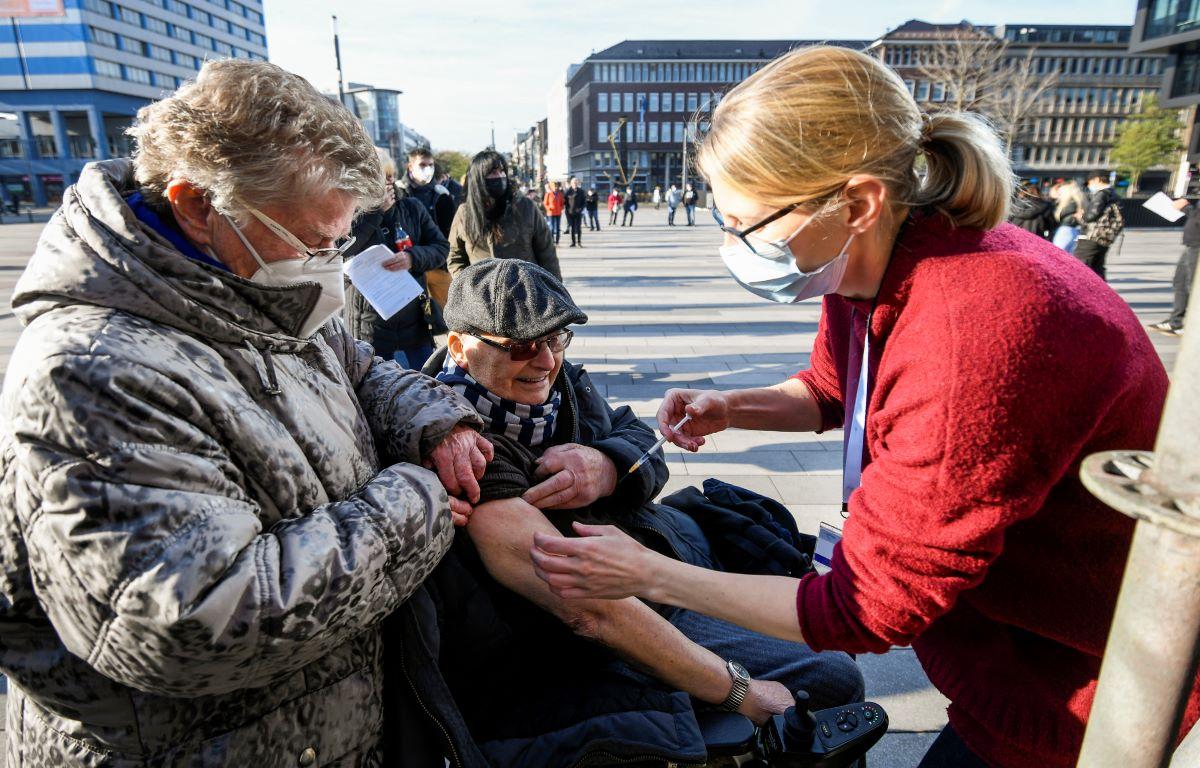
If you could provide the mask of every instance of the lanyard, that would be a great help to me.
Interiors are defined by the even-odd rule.
[[[870,360],[870,337],[871,313],[867,317],[866,328],[853,405],[846,427],[848,435],[844,453],[843,484],[843,498],[842,509],[843,515],[848,515],[848,501],[852,492],[860,486],[863,464],[863,457],[865,442],[865,428],[868,400],[868,388]],[[851,337],[852,349],[855,344],[854,333]]]

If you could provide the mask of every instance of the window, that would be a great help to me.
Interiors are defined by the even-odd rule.
[[[627,142],[632,142],[634,138],[634,124],[631,122],[626,122],[624,126],[624,137]]]
[[[931,99],[936,102],[940,102],[944,101],[946,96],[944,83],[932,83]]]
[[[126,65],[125,70],[126,79],[132,82],[150,85],[151,81],[151,75],[150,71],[142,68]]]
[[[113,9],[111,3],[106,0],[85,0],[84,5],[85,9],[98,14],[108,17],[113,17]]]
[[[161,46],[155,45],[148,45],[148,55],[154,59],[170,63],[173,61],[171,50]]]
[[[635,136],[637,137],[634,139],[638,142],[646,142],[646,125],[642,122],[638,122],[636,125]]]
[[[915,81],[910,79],[905,79],[904,83],[906,87],[911,96],[915,90]]]
[[[608,140],[609,126],[608,122],[602,121],[597,123],[597,141],[604,142]]]
[[[212,17],[208,12],[192,7],[190,15],[192,19],[206,25],[210,25]]]
[[[198,46],[205,49],[211,49],[213,41],[211,37],[195,32],[192,34],[193,43]]]
[[[637,93],[635,100],[635,109],[640,114],[644,109],[648,111],[648,103],[645,93]]]
[[[97,59],[93,59],[94,63],[95,73],[99,76],[121,79],[121,69],[120,65],[113,62]]]
[[[684,93],[676,92],[674,95],[674,112],[684,112],[685,97]]]
[[[660,111],[660,94],[657,92],[653,92],[649,94],[649,102],[648,111],[651,112],[656,113]]]
[[[117,47],[117,36],[110,31],[94,27],[90,27],[91,40],[98,44],[113,48]]]
[[[682,143],[684,139],[684,122],[674,122],[674,141],[677,143]]]
[[[146,28],[151,31],[166,36],[168,33],[168,26],[166,22],[160,19],[150,16],[145,16],[144,19]]]
[[[221,17],[213,16],[212,19],[212,26],[219,31],[229,33],[231,26],[227,20]]]
[[[634,108],[634,94],[630,92],[622,93],[623,101],[623,111],[628,114],[633,112]]]
[[[140,40],[126,36],[122,36],[122,49],[140,56],[146,55],[144,42]]]
[[[173,89],[179,86],[177,79],[173,76],[155,72],[154,75],[154,83],[158,86],[169,89]]]
[[[165,0],[165,7],[168,11],[185,16],[189,16],[189,6],[185,3],[178,0]]]
[[[191,31],[185,27],[177,24],[172,25],[171,34],[174,38],[191,43]]]
[[[661,131],[660,136],[662,142],[671,142],[671,123],[667,122],[661,122]]]
[[[213,43],[213,48],[219,55],[228,57],[233,55],[233,48],[227,43],[215,39]]]
[[[930,86],[929,82],[925,81],[919,81],[917,85],[915,100],[919,102],[928,101],[929,98]]]
[[[137,26],[141,26],[141,14],[137,11],[122,7],[120,10],[120,19],[125,22]]]
[[[659,122],[650,122],[648,125],[648,141],[651,143],[657,143],[659,140]]]
[[[687,94],[686,98],[687,106],[687,110],[689,114],[693,114],[699,109],[698,98],[698,93],[692,92]]]
[[[177,65],[193,69],[199,69],[199,64],[197,58],[191,55],[179,52],[175,52],[174,57]]]
[[[620,93],[611,93],[609,103],[611,112],[620,112]]]
[[[597,108],[598,112],[609,112],[608,103],[608,93],[602,92],[598,94],[598,103]]]

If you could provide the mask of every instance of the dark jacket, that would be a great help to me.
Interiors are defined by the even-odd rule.
[[[698,193],[693,189],[691,190],[684,190],[682,199],[684,206],[695,206],[698,202]]]
[[[585,208],[587,199],[587,192],[581,188],[575,189],[568,188],[565,193],[565,202],[564,211],[569,215],[582,214]]]
[[[401,697],[417,695],[455,749],[451,764],[475,765],[463,756],[476,756],[494,768],[514,768],[574,765],[585,759],[602,764],[648,759],[664,762],[704,762],[704,742],[689,696],[641,677],[631,677],[609,650],[578,638],[557,619],[499,585],[487,575],[467,538],[463,535],[404,613],[409,631],[398,635],[407,680],[390,690]],[[706,567],[716,565],[698,525],[679,511],[650,503],[667,479],[667,465],[660,451],[617,487],[619,492],[585,510],[550,514],[561,530],[573,519],[616,524],[647,545],[677,558]],[[553,444],[573,442],[592,446],[612,458],[620,477],[655,440],[655,434],[626,407],[612,409],[582,368],[565,362],[555,385],[563,399]],[[531,468],[528,450],[496,436],[497,456],[481,483],[499,498],[520,495]],[[446,358],[443,348],[428,361],[423,372],[434,376]],[[399,711],[415,710],[410,700]],[[421,632],[410,631],[419,619]]]
[[[1116,192],[1110,186],[1089,194],[1088,203],[1083,218],[1083,223],[1088,224],[1098,221],[1110,205],[1116,202],[1118,198]]]
[[[598,204],[599,198],[597,193],[593,188],[586,191],[585,202],[585,207],[587,211],[594,212],[598,212]]]
[[[445,268],[449,244],[422,204],[412,197],[399,200],[388,212],[375,211],[362,214],[355,223],[353,230],[356,241],[348,253],[348,259],[376,244],[383,244],[394,252],[397,227],[402,228],[414,242],[411,252],[413,264],[409,272],[424,288],[426,271]],[[372,344],[377,355],[389,360],[398,349],[409,348],[433,343],[433,333],[439,331],[440,319],[435,315],[436,311],[425,293],[385,321],[352,285],[347,288],[346,317],[350,331],[357,338]]]
[[[631,191],[623,197],[623,207],[627,210],[636,209],[638,206],[639,199],[636,191]]]
[[[1183,210],[1186,216],[1183,229],[1182,241],[1185,246],[1192,247],[1200,247],[1200,215],[1197,214],[1198,208],[1196,204],[1189,203]]]
[[[398,199],[414,198],[420,201],[442,232],[447,238],[457,209],[457,205],[452,194],[447,188],[432,182],[422,185],[417,185],[406,171],[396,185]]]
[[[1041,198],[1022,196],[1015,200],[1009,218],[1010,222],[1023,229],[1046,239],[1050,239],[1057,224],[1052,202]]]
[[[561,272],[552,236],[545,218],[534,202],[525,197],[517,196],[510,201],[499,223],[501,233],[499,238],[489,237],[486,242],[478,243],[469,240],[465,230],[464,220],[465,206],[455,215],[449,236],[450,250],[447,267],[452,277],[468,266],[488,258],[516,258],[535,263],[561,279]]]

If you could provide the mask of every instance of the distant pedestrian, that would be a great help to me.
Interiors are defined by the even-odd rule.
[[[448,267],[452,277],[471,264],[490,258],[516,258],[535,263],[562,279],[554,242],[546,218],[529,198],[516,195],[516,185],[509,182],[506,162],[503,156],[493,150],[484,150],[472,159],[465,184],[466,200],[457,212],[451,229]]]
[[[656,210],[661,209],[662,197],[661,186],[655,186],[652,196],[652,201]]]
[[[1088,181],[1089,199],[1083,219],[1083,230],[1079,237],[1074,255],[1101,277],[1106,279],[1106,268],[1105,263],[1108,250],[1123,230],[1124,221],[1117,202],[1117,196],[1108,181],[1108,174],[1098,170],[1090,175]]]
[[[1042,197],[1036,184],[1026,182],[1020,189],[1013,203],[1009,218],[1011,223],[1044,239],[1049,240],[1057,224],[1052,203]]]
[[[587,196],[577,177],[570,177],[569,185],[564,197],[564,210],[566,214],[571,241],[570,247],[582,247],[582,222],[586,206]]]
[[[453,179],[441,164],[437,163],[435,166],[436,181],[447,189],[451,195],[456,207],[462,204],[464,200],[464,191],[463,186]]]
[[[559,243],[561,231],[561,219],[564,208],[565,197],[558,181],[550,181],[547,186],[547,190],[543,199],[543,206],[549,227],[556,245]]]
[[[627,187],[623,199],[623,213],[621,226],[633,226],[634,221],[634,217],[638,207],[638,198],[636,193],[632,187]]]
[[[415,196],[426,208],[444,235],[448,235],[455,214],[456,208],[453,197],[448,189],[434,181],[436,162],[429,147],[416,147],[408,153],[408,163],[405,174],[398,182],[397,193],[398,200]]]
[[[590,231],[600,231],[600,224],[598,216],[598,194],[595,185],[591,185],[586,194],[585,206],[589,228]]]
[[[1164,320],[1150,325],[1149,328],[1155,331],[1172,335],[1182,336],[1190,294],[1197,268],[1197,256],[1200,251],[1200,216],[1197,205],[1190,203],[1185,199],[1175,200],[1175,207],[1186,213],[1182,241],[1185,247],[1177,263],[1173,281],[1174,300],[1171,314]]]
[[[1058,187],[1055,213],[1058,224],[1053,240],[1054,244],[1068,253],[1074,253],[1080,229],[1081,220],[1087,205],[1086,199],[1078,183],[1072,179],[1063,183]]]
[[[623,202],[622,196],[618,190],[614,187],[611,191],[607,199],[608,205],[608,209],[610,213],[610,226],[617,226],[618,214]]]
[[[666,195],[666,200],[668,207],[668,218],[667,222],[669,226],[676,226],[674,221],[677,209],[682,201],[682,192],[672,183]]]
[[[695,211],[698,201],[698,194],[691,183],[686,185],[686,189],[683,195],[683,204],[685,208],[688,226],[695,226]]]

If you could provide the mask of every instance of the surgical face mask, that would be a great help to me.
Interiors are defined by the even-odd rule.
[[[741,241],[720,248],[721,258],[736,281],[751,293],[778,303],[794,303],[837,291],[844,276],[849,256],[848,249],[855,235],[851,233],[835,258],[811,272],[803,272],[797,267],[795,257],[789,247],[790,242],[817,217],[815,215],[799,227],[786,239],[763,243],[757,247],[757,253]]]
[[[250,278],[251,282],[278,287],[288,287],[302,284],[317,283],[321,290],[320,296],[296,332],[298,338],[309,338],[330,319],[341,311],[344,305],[344,283],[341,254],[336,254],[281,260],[267,264],[242,232],[235,222],[225,217],[235,233],[260,267]],[[270,222],[267,226],[273,230],[280,226],[255,210],[250,210],[255,216]]]
[[[485,190],[490,197],[497,199],[502,198],[507,190],[508,182],[506,177],[488,178],[485,181]]]
[[[419,167],[412,169],[411,174],[415,181],[422,185],[427,184],[433,179],[434,171],[434,167],[417,166]]]

